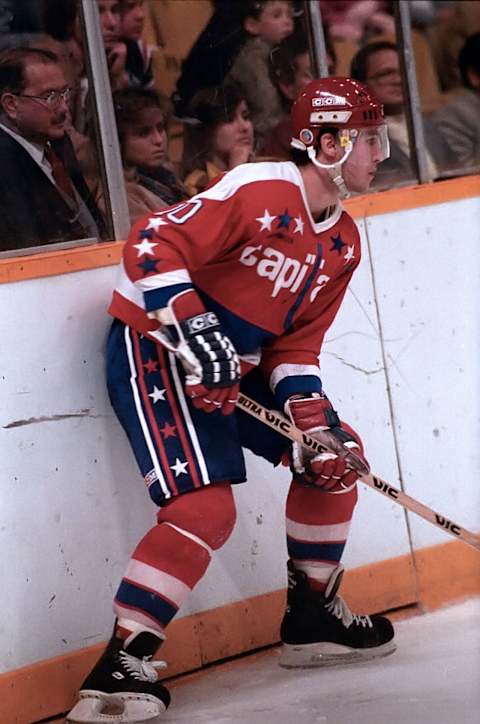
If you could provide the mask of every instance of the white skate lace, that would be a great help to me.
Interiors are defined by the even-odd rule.
[[[119,656],[122,664],[128,673],[134,678],[141,681],[146,681],[154,684],[158,679],[157,669],[163,669],[167,667],[166,661],[152,661],[150,656],[145,657],[141,660],[123,651],[119,651]]]
[[[348,628],[354,623],[362,626],[372,628],[373,625],[369,616],[356,615],[352,613],[345,601],[340,596],[336,596],[333,600],[326,604],[324,607],[336,617],[341,620],[345,627]]]

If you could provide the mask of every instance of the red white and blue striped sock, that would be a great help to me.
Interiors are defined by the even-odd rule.
[[[167,504],[158,514],[158,524],[147,533],[135,549],[119,588],[114,603],[114,611],[117,617],[116,635],[125,640],[134,631],[150,630],[160,636],[206,571],[214,551],[222,546],[229,537],[235,522],[235,506],[230,485],[226,483],[219,483],[178,497]]]
[[[308,487],[293,480],[287,497],[286,514],[287,549],[290,557],[296,568],[306,573],[311,589],[324,592],[333,570],[338,567],[347,539],[355,505],[357,501],[357,486],[341,494],[333,494],[314,487]]]
[[[162,523],[151,529],[140,542],[134,552],[121,583],[114,602],[114,611],[118,619],[117,626],[117,635],[124,639],[135,630],[143,630],[147,628],[161,635],[165,628],[175,615],[194,587],[204,574],[211,559],[211,552],[205,544],[168,523]]]

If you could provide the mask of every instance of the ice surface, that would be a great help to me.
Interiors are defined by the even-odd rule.
[[[279,649],[273,649],[213,668],[192,679],[178,682],[172,689],[172,705],[161,722],[207,724],[480,724],[480,599],[474,599],[430,614],[414,617],[396,624],[397,651],[392,655],[375,661],[347,666],[312,670],[284,670],[277,665]]]

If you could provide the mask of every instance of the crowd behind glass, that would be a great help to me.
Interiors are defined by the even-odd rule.
[[[107,63],[131,224],[146,213],[183,201],[206,188],[220,173],[246,162],[289,159],[289,110],[296,96],[314,76],[307,3],[282,0],[87,0],[95,4]],[[13,252],[58,242],[109,238],[108,205],[100,168],[101,156],[84,39],[80,0],[0,0],[0,252]],[[434,181],[479,171],[480,157],[480,2],[412,2],[409,6],[429,179]],[[410,150],[393,2],[309,0],[320,4],[329,75],[348,75],[366,84],[384,105],[391,146],[391,157],[381,164],[372,192],[417,182]]]

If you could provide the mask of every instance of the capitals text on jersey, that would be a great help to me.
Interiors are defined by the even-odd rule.
[[[267,163],[241,165],[223,176],[207,190],[188,201],[144,218],[134,226],[125,247],[119,278],[110,309],[110,313],[142,333],[152,333],[158,324],[147,317],[148,310],[162,308],[173,294],[193,286],[209,309],[215,311],[225,331],[240,354],[261,359],[267,377],[277,385],[294,371],[295,377],[319,378],[318,358],[325,333],[335,317],[353,272],[360,260],[360,241],[357,226],[338,202],[324,221],[316,222],[311,216],[301,175],[294,163]]]

